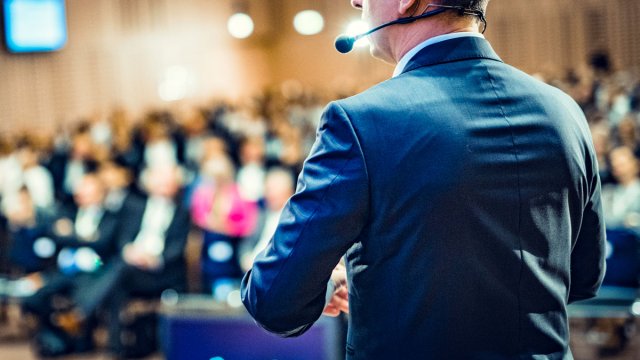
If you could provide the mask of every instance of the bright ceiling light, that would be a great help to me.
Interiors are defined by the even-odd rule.
[[[369,30],[369,26],[368,23],[362,20],[355,20],[350,22],[346,30],[346,34],[350,36],[354,36],[365,32]],[[369,46],[370,42],[368,37],[366,36],[355,42],[354,47],[362,47]]]
[[[254,23],[251,17],[244,13],[236,13],[231,16],[228,21],[227,26],[229,33],[234,37],[239,39],[243,39],[249,37],[253,33],[254,29]]]
[[[314,35],[319,33],[323,30],[324,26],[324,20],[322,15],[318,12],[314,10],[305,10],[298,13],[294,18],[293,24],[297,32],[303,35]]]

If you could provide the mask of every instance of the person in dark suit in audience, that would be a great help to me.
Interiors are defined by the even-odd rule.
[[[171,289],[178,291],[186,291],[186,267],[184,252],[191,224],[188,209],[180,198],[181,182],[181,171],[177,166],[168,165],[147,169],[142,173],[143,186],[148,196],[143,203],[127,202],[121,211],[124,215],[119,228],[119,259],[106,269],[105,273],[86,290],[96,295],[93,308],[84,310],[89,312],[102,305],[109,311],[109,349],[116,355],[120,353],[122,347],[120,336],[122,329],[120,321],[120,314],[132,297],[159,297],[164,290]]]
[[[397,66],[393,78],[357,95],[329,104],[319,126],[316,141],[299,177],[297,191],[285,207],[272,240],[243,279],[241,294],[246,308],[263,328],[282,336],[297,336],[308,330],[323,313],[334,316],[349,311],[349,330],[346,347],[347,359],[572,359],[566,304],[596,296],[605,272],[605,233],[596,156],[584,113],[569,96],[503,63],[482,34],[488,0],[351,0],[353,6],[363,11],[363,19],[373,27],[403,18],[429,14],[421,19],[402,20],[370,36],[373,55]],[[346,270],[335,266],[346,253]]]
[[[83,325],[66,309],[58,309],[61,297],[68,297],[72,304],[81,307],[90,300],[84,290],[95,278],[102,268],[111,261],[116,253],[117,245],[116,241],[119,228],[119,218],[102,207],[106,189],[96,174],[89,173],[82,176],[75,189],[74,197],[76,206],[62,210],[52,223],[47,235],[55,242],[58,267],[53,272],[43,274],[43,286],[33,295],[23,300],[23,309],[25,313],[34,315],[38,318],[39,330],[35,338],[41,355],[49,356],[62,354],[73,351],[89,350],[92,346],[92,328],[94,323],[92,318],[87,318]]]
[[[90,127],[86,124],[81,124],[75,131],[72,136],[69,149],[60,149],[51,156],[46,166],[51,173],[57,201],[67,206],[73,204],[74,187],[78,184],[80,180],[85,173],[94,171],[96,164],[93,157],[94,145],[91,138]]]
[[[100,163],[98,170],[98,174],[107,188],[107,193],[104,200],[105,206],[109,211],[119,214],[119,216],[129,216],[124,210],[134,207],[140,207],[145,200],[139,190],[133,186],[132,182],[133,178],[132,170],[128,168],[122,160],[118,159],[112,159]],[[129,204],[133,202],[140,203],[136,205]]]
[[[16,195],[14,206],[6,212],[7,220],[7,232],[10,240],[7,252],[13,275],[25,275],[51,269],[55,264],[55,244],[48,236],[52,219],[49,213],[38,211],[27,188],[21,188]]]

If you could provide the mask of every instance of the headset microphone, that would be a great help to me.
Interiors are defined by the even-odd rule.
[[[337,37],[335,41],[335,47],[337,51],[344,54],[349,52],[353,49],[355,42],[365,35],[350,36],[342,34]]]
[[[344,35],[344,34],[337,37],[335,41],[335,47],[338,52],[343,53],[347,53],[352,50],[356,41],[377,31],[389,26],[399,24],[406,24],[414,22],[418,20],[434,16],[449,10],[456,10],[463,15],[474,15],[479,17],[484,24],[484,30],[486,30],[486,21],[483,12],[462,7],[458,7],[441,5],[435,5],[431,4],[428,6],[434,6],[439,7],[439,9],[426,12],[418,16],[414,16],[401,18],[392,21],[378,26],[366,32],[354,36]]]

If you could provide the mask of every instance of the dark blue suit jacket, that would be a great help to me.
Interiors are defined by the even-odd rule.
[[[579,107],[565,94],[503,63],[484,39],[466,37],[445,41],[425,48],[412,59],[402,75],[382,83],[358,95],[329,105],[319,126],[317,140],[299,178],[297,191],[285,208],[273,240],[243,280],[242,295],[247,309],[264,328],[285,336],[299,335],[315,322],[323,310],[326,285],[334,266],[346,252],[349,283],[350,308],[347,359],[488,359],[571,358],[566,306],[570,302],[595,296],[604,275],[604,230],[597,163],[587,123]]]

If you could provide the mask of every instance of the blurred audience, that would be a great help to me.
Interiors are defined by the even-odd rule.
[[[279,87],[234,103],[219,100],[205,107],[172,112],[157,108],[138,118],[119,108],[107,116],[96,113],[88,119],[58,128],[54,134],[13,134],[0,140],[0,276],[15,279],[25,275],[34,285],[44,286],[24,301],[25,311],[38,317],[41,348],[62,338],[68,352],[91,347],[90,340],[73,334],[91,332],[96,312],[102,309],[109,314],[110,347],[116,355],[123,348],[117,333],[123,329],[118,317],[129,300],[136,297],[157,298],[165,290],[188,291],[187,286],[184,253],[189,232],[201,243],[200,252],[201,291],[221,301],[236,287],[244,271],[250,267],[255,254],[267,246],[277,224],[283,206],[295,190],[295,179],[313,143],[324,104],[332,98],[309,91],[293,80]],[[598,60],[590,66],[578,67],[563,75],[537,74],[540,78],[572,95],[584,110],[593,134],[603,186],[603,201],[608,229],[640,230],[640,188],[638,160],[640,153],[640,77],[629,72],[613,72],[610,61]],[[69,299],[66,308],[60,305],[60,295]],[[44,316],[53,308],[58,316]],[[71,264],[76,255],[85,259]]]
[[[24,312],[37,317],[37,331],[35,337],[38,353],[42,356],[54,356],[66,354],[75,351],[86,351],[92,349],[93,345],[92,339],[93,317],[86,317],[83,324],[68,314],[72,304],[81,307],[91,302],[91,293],[84,291],[96,278],[103,266],[111,261],[116,251],[116,241],[120,226],[118,217],[104,208],[103,201],[106,191],[105,186],[95,173],[87,173],[80,178],[74,190],[75,206],[61,209],[47,230],[47,235],[53,242],[57,256],[57,267],[41,273],[42,286],[35,294],[24,299],[22,304]],[[69,303],[62,300],[63,296],[69,298]]]
[[[123,347],[121,314],[132,297],[157,298],[168,288],[183,293],[187,287],[184,253],[190,226],[189,212],[181,198],[182,180],[182,170],[173,164],[165,164],[146,169],[141,174],[143,188],[147,195],[145,201],[128,201],[123,204],[118,231],[117,259],[109,266],[105,267],[103,274],[84,289],[93,296],[90,306],[80,309],[85,314],[90,314],[99,306],[106,308],[109,314],[109,348],[114,355],[120,355]]]
[[[619,229],[621,228],[637,230],[640,235],[640,169],[638,160],[631,147],[621,146],[612,150],[610,154],[610,160],[613,177],[618,183],[605,185],[602,191],[602,201],[606,224],[609,229]]]

